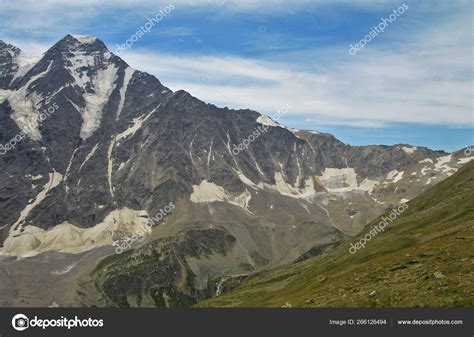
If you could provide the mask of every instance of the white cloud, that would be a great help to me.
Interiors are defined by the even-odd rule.
[[[60,32],[71,33],[77,27],[87,27],[92,22],[98,24],[96,20],[108,21],[108,17],[112,20],[119,19],[122,24],[133,26],[137,23],[129,20],[136,16],[145,17],[172,3],[179,11],[190,12],[196,9],[201,10],[218,9],[212,13],[214,17],[223,18],[237,14],[246,13],[253,16],[282,16],[302,10],[314,9],[320,6],[342,4],[346,6],[363,8],[367,10],[374,10],[394,5],[399,0],[361,0],[357,1],[347,0],[293,0],[290,5],[287,1],[279,0],[167,0],[142,0],[138,2],[134,0],[44,0],[40,1],[34,0],[21,0],[19,1],[3,1],[0,14],[0,32],[7,34],[12,31],[19,35],[27,29],[30,35],[38,37],[55,37]],[[111,26],[106,25],[107,29]]]
[[[6,37],[2,37],[3,41],[5,42],[13,45],[19,48],[27,54],[30,55],[40,55],[47,51],[52,45],[50,44],[40,43],[35,41],[29,40],[25,40]]]
[[[231,9],[243,11],[264,10],[267,12],[275,10],[285,10],[288,12],[295,8],[302,8],[310,6],[335,5],[341,5],[341,4],[372,9],[377,8],[382,8],[391,5],[399,4],[399,0],[360,0],[356,1],[352,0],[295,0],[290,3],[285,0],[184,0],[140,0],[139,6],[156,6],[167,5],[171,3],[181,6],[213,6],[226,7]],[[5,3],[2,7],[6,9],[16,9],[21,10],[50,8],[61,6],[69,6],[82,7],[94,5],[104,5],[117,7],[124,6],[137,6],[137,1],[133,0],[69,0],[66,2],[63,0],[44,0],[40,1],[32,0],[25,0],[21,1],[13,1]]]
[[[135,68],[152,73],[173,90],[184,89],[204,101],[236,108],[249,108],[270,114],[286,104],[293,105],[290,114],[329,125],[380,126],[395,122],[409,122],[473,127],[473,96],[471,14],[466,11],[465,0],[454,3],[437,2],[436,11],[424,3],[416,4],[424,11],[432,10],[430,18],[432,24],[429,29],[423,28],[420,22],[414,22],[404,31],[397,21],[354,57],[348,54],[348,46],[335,46],[330,48],[314,50],[303,50],[292,55],[272,55],[273,59],[259,60],[232,56],[169,54],[133,49],[122,57]],[[54,14],[64,10],[63,6],[82,8],[100,3],[98,0],[70,1],[50,1],[10,2],[3,5],[4,10],[13,10],[23,14],[11,16],[12,24],[21,28],[25,24],[41,27],[55,33],[56,26],[67,18],[74,23],[84,19],[83,12],[68,10],[61,20]],[[286,1],[229,1],[223,0],[228,11],[290,11],[309,5],[334,4],[329,1],[295,1],[290,7]],[[3,39],[31,53],[43,52],[47,47],[32,40]],[[359,1],[352,5],[372,9],[393,4],[392,8],[398,7],[399,1]],[[177,6],[187,6],[220,5],[220,0],[174,1]],[[110,1],[104,3],[109,6],[133,6],[133,1]],[[156,9],[170,1],[143,1],[140,6],[152,5]],[[190,30],[171,28],[162,34],[189,34]],[[399,20],[410,20],[410,11],[416,11],[411,6],[408,13]],[[350,1],[341,0],[345,5]]]
[[[250,108],[269,114],[287,103],[293,107],[289,114],[302,115],[314,120],[316,115],[322,123],[357,126],[384,125],[395,122],[404,122],[472,127],[473,122],[472,107],[472,57],[469,42],[469,22],[461,21],[436,25],[435,30],[420,32],[416,35],[406,35],[404,44],[394,44],[388,49],[374,43],[354,56],[349,56],[347,46],[327,50],[324,68],[315,73],[303,69],[311,69],[311,53],[307,53],[307,64],[299,64],[265,61],[227,56],[192,56],[155,53],[131,52],[124,54],[123,58],[136,68],[145,70],[155,75],[166,85],[174,90],[183,89],[204,101],[236,108]]]

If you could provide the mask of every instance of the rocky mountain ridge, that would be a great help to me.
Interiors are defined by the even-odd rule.
[[[218,229],[236,240],[227,252],[213,251],[205,259],[176,252],[195,275],[194,288],[206,287],[209,280],[222,275],[238,275],[292,262],[311,251],[337,243],[357,233],[371,220],[388,208],[407,201],[453,173],[470,159],[461,151],[452,154],[406,145],[384,146],[351,146],[340,141],[330,134],[289,129],[252,110],[235,110],[208,105],[184,91],[173,92],[153,76],[131,68],[95,37],[67,35],[47,51],[37,62],[21,68],[16,60],[22,52],[10,45],[0,43],[1,80],[0,89],[4,98],[0,106],[0,177],[0,202],[1,256],[33,256],[50,252],[77,254],[112,245],[114,241],[140,230],[170,202],[176,205],[175,209],[150,227],[146,240],[133,248],[147,250],[153,241]],[[266,130],[241,152],[234,151],[259,127]],[[59,107],[45,117],[40,114],[52,106]],[[15,137],[22,132],[27,135],[17,142]],[[147,285],[141,290],[145,292],[154,287]]]

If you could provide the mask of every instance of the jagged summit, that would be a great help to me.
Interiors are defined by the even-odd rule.
[[[19,48],[15,46],[0,39],[0,48],[6,48],[16,50],[20,50]]]
[[[41,57],[36,56],[32,56],[25,53],[19,48],[13,45],[0,40],[0,90],[10,90],[14,88],[14,82],[26,74]]]
[[[88,35],[69,34],[68,34],[68,36],[71,36],[78,41],[85,44],[93,43],[97,40],[99,40],[96,37]]]
[[[107,47],[100,39],[90,36],[80,35],[76,35],[68,34],[51,47],[45,54],[47,55],[66,54],[66,56],[70,56],[70,54],[81,53],[85,53],[90,55],[95,54],[111,54]]]
[[[6,48],[11,49],[15,49],[19,50],[20,49],[2,40],[0,40],[0,51]]]

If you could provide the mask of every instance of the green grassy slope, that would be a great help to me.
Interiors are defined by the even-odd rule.
[[[380,223],[381,217],[375,220],[359,235],[325,255],[293,265],[264,272],[251,278],[238,288],[222,295],[197,304],[201,307],[279,307],[289,304],[293,307],[451,307],[474,306],[474,161],[465,166],[457,173],[408,203],[408,208],[397,217],[395,221],[374,237],[361,249],[354,254],[349,253],[350,243],[356,243],[375,225]]]

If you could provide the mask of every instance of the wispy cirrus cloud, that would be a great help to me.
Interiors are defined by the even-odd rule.
[[[360,126],[381,126],[393,123],[417,123],[472,127],[472,61],[470,47],[466,42],[469,38],[467,21],[438,24],[435,29],[405,35],[405,40],[391,48],[372,46],[359,55],[349,56],[346,46],[327,49],[325,53],[324,66],[312,72],[311,59],[314,52],[306,51],[297,56],[299,63],[279,61],[267,61],[231,56],[180,55],[149,52],[131,52],[123,56],[134,67],[140,67],[154,74],[174,90],[183,89],[208,102],[239,108],[250,108],[269,113],[288,103],[293,106],[291,114],[307,116],[307,120],[314,120],[317,115],[320,123]],[[306,63],[300,63],[306,53]]]

